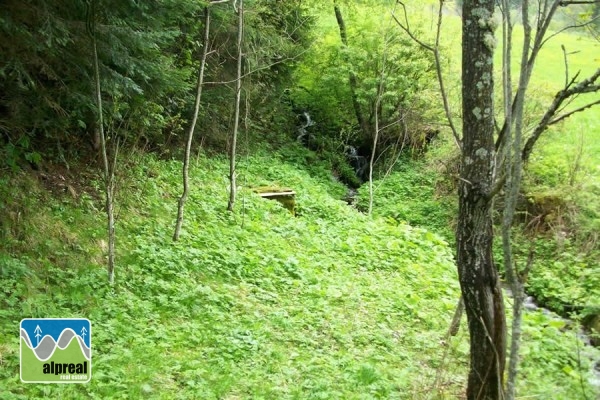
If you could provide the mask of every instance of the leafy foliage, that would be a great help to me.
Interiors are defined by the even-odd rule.
[[[374,211],[376,215],[392,219],[400,223],[406,223],[412,226],[419,226],[442,235],[449,243],[453,243],[456,207],[452,198],[445,197],[441,194],[436,193],[437,184],[445,178],[439,175],[426,161],[412,161],[407,157],[401,159],[389,177],[384,177],[374,182]],[[358,205],[358,209],[364,209],[368,203],[368,188],[364,187],[359,190],[360,195]]]
[[[3,130],[8,143],[23,143],[23,137],[29,136],[38,144],[48,141],[59,148],[74,143],[93,143],[94,125],[93,82],[91,78],[91,42],[85,27],[90,14],[85,2],[74,3],[57,0],[45,3],[13,1],[3,2],[0,29],[4,39],[1,51],[3,59],[0,65],[1,91],[0,106]],[[172,67],[172,60],[166,49],[171,46],[176,36],[174,9],[190,2],[173,1],[163,5],[160,16],[148,5],[135,2],[114,2],[98,1],[97,27],[104,97],[110,117],[116,127],[127,123],[128,132],[134,131],[139,136],[156,137],[169,123],[171,118],[167,106],[177,93],[187,89],[186,80],[190,71],[185,69],[177,70]]]
[[[178,243],[170,241],[181,163],[138,155],[128,161],[126,178],[122,181],[117,230],[120,265],[114,288],[105,283],[101,202],[87,195],[76,201],[64,196],[49,200],[33,180],[27,186],[34,189],[21,222],[26,228],[18,237],[9,232],[0,249],[2,266],[0,304],[0,349],[4,367],[0,372],[2,398],[62,397],[129,397],[166,398],[176,391],[181,398],[366,398],[419,398],[422,391],[457,396],[461,393],[468,345],[465,336],[445,348],[441,345],[459,293],[450,249],[440,237],[423,229],[381,219],[371,220],[339,200],[345,189],[330,179],[325,162],[311,161],[311,176],[305,170],[305,159],[289,157],[304,150],[294,145],[282,153],[263,151],[241,159],[239,169],[244,181],[238,214],[224,212],[227,159],[200,154],[191,172],[194,184],[187,210],[188,219]],[[23,315],[37,317],[86,316],[93,322],[94,376],[90,385],[23,386],[18,379],[18,343],[14,329]],[[539,378],[534,387],[551,391],[557,381],[565,395],[578,393],[578,375],[564,375],[560,368],[570,337],[556,334],[557,346],[543,347],[542,356],[556,359],[556,369],[550,370],[533,361],[527,371]],[[297,192],[298,217],[293,216],[278,203],[259,198],[249,188],[262,185],[289,186]],[[20,190],[1,193],[6,210],[14,210],[20,201]],[[436,387],[435,378],[440,368],[449,371]],[[535,336],[542,327],[535,324],[530,329]],[[7,183],[14,188],[14,176]]]
[[[24,158],[34,163],[40,161],[42,155],[52,159],[60,159],[65,151],[82,152],[88,146],[96,147],[94,89],[92,77],[91,42],[87,28],[92,17],[88,2],[69,2],[54,0],[42,3],[32,1],[8,1],[1,4],[0,33],[5,39],[0,45],[0,143],[9,166]],[[204,3],[179,0],[148,2],[97,0],[95,17],[104,107],[110,135],[118,135],[130,143],[163,150],[183,131],[193,101],[192,90],[202,28],[199,16]],[[311,21],[300,1],[278,2],[276,8],[265,1],[249,1],[246,44],[247,72],[257,79],[246,85],[245,93],[259,103],[277,104],[271,97],[280,96],[281,86],[287,84],[296,59],[306,44]],[[232,79],[235,62],[231,56],[234,16],[231,5],[213,6],[214,29],[211,33],[211,51],[207,79],[213,82],[226,82]],[[224,85],[213,85],[206,91],[207,111],[203,112],[204,136],[210,138],[220,137],[214,143],[224,143],[223,127],[228,125],[231,113],[230,90]]]
[[[249,190],[242,191],[240,214],[223,213],[225,159],[200,157],[193,178],[202,185],[193,191],[188,209],[188,221],[177,245],[169,241],[179,170],[178,162],[161,162],[147,157],[132,163],[118,223],[121,267],[114,290],[104,283],[100,252],[97,246],[102,227],[94,221],[102,212],[86,206],[79,212],[67,201],[37,206],[39,211],[28,216],[33,228],[21,240],[33,245],[43,231],[52,242],[44,250],[32,245],[30,256],[9,256],[12,273],[2,275],[2,287],[12,289],[3,296],[1,342],[8,346],[3,352],[8,394],[43,395],[70,397],[95,394],[107,398],[124,389],[127,396],[161,397],[175,389],[185,397],[213,398],[228,395],[275,398],[355,397],[360,393],[387,397],[416,389],[411,374],[424,374],[413,358],[427,359],[408,349],[414,345],[419,352],[432,355],[439,352],[435,332],[442,332],[452,312],[457,291],[450,253],[442,240],[421,229],[370,220],[330,196],[329,192],[344,192],[327,178],[314,180],[291,164],[273,162],[271,153],[249,158],[242,164],[248,185],[285,184],[297,190],[298,217],[294,218],[280,204],[260,199]],[[12,339],[14,327],[22,315],[57,316],[63,314],[88,316],[94,323],[94,377],[92,385],[63,386],[47,389],[18,385],[18,342]],[[56,229],[72,239],[70,245],[82,251],[60,250],[52,238]],[[17,282],[29,275],[26,287]],[[163,356],[163,348],[168,348],[170,357]],[[27,301],[18,302],[27,290]],[[432,332],[423,337],[423,326]]]
[[[297,87],[291,92],[291,98],[297,110],[309,110],[317,123],[318,134],[339,145],[350,144],[360,149],[364,156],[370,156],[372,137],[374,131],[376,106],[381,130],[380,149],[395,150],[411,141],[423,145],[427,119],[435,118],[435,111],[428,108],[427,90],[431,88],[434,76],[431,56],[395,29],[386,5],[357,5],[350,6],[349,15],[345,16],[348,33],[348,48],[341,45],[339,32],[332,10],[321,16],[318,29],[320,36],[296,72]],[[370,127],[370,133],[361,132],[358,128],[348,78],[351,73],[357,78],[356,96],[362,112]]]
[[[180,178],[180,164],[143,153],[122,158],[117,231],[120,266],[115,288],[105,284],[102,203],[95,175],[73,160],[94,137],[90,52],[85,2],[8,0],[0,3],[0,157],[13,171],[2,168],[0,179],[0,370],[0,398],[172,398],[257,398],[288,399],[461,397],[469,345],[464,335],[446,342],[445,333],[459,292],[450,248],[455,204],[436,188],[449,181],[432,163],[401,159],[391,175],[376,182],[374,221],[340,201],[348,189],[332,178],[332,169],[348,183],[353,175],[341,154],[343,145],[368,140],[357,135],[347,82],[349,70],[359,76],[359,104],[371,116],[379,83],[385,87],[380,116],[391,125],[383,140],[391,143],[405,136],[418,137],[439,112],[431,107],[431,60],[395,32],[385,35],[378,17],[384,8],[356,1],[348,9],[350,48],[342,51],[330,6],[302,1],[248,0],[245,87],[246,105],[238,181],[243,185],[238,213],[225,214],[227,161],[211,151],[199,153],[192,173],[194,185],[181,242],[172,244],[170,237]],[[146,2],[99,0],[98,24],[104,99],[111,131],[135,143],[165,150],[187,123],[202,28],[198,15],[205,3],[176,0]],[[532,158],[528,186],[532,194],[556,192],[569,202],[569,216],[557,214],[552,228],[536,240],[537,256],[527,290],[556,311],[590,311],[598,297],[597,250],[598,215],[595,131],[599,120],[590,113],[549,132],[550,138]],[[90,385],[24,386],[19,380],[17,324],[23,316],[42,317],[87,316],[94,323],[94,377]],[[578,398],[587,387],[588,363],[575,329],[545,312],[526,312],[521,393],[542,398]],[[226,147],[232,94],[228,83],[234,75],[231,50],[235,15],[227,4],[213,8],[212,44],[199,137],[214,150]],[[315,152],[289,142],[295,129],[294,112],[310,109],[319,134]],[[252,186],[290,186],[298,193],[296,218],[277,203],[260,199],[251,190]],[[545,69],[535,81],[543,105],[562,52],[543,52]],[[597,48],[584,37],[561,36],[570,48],[580,45],[584,49],[572,67],[586,69]],[[587,132],[581,158],[570,131]],[[46,159],[56,159],[77,171],[75,180]],[[20,170],[23,160],[46,167],[37,172]],[[529,249],[524,238],[517,250],[524,259]],[[387,59],[385,79],[380,78],[383,54]],[[433,152],[445,162],[450,151]],[[361,190],[358,209],[367,195]]]

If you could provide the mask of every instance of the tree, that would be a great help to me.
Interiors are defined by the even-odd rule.
[[[230,193],[227,210],[232,212],[233,210],[235,202],[237,189],[236,184],[236,151],[239,122],[240,110],[241,91],[242,79],[242,67],[243,53],[242,45],[244,21],[244,17],[243,0],[239,0],[237,11],[238,15],[237,50],[238,50],[237,65],[237,75],[235,83],[235,101],[234,124],[231,138],[230,149],[230,171],[229,175],[230,185]]]
[[[360,128],[364,137],[368,139],[371,135],[371,130],[363,113],[357,95],[357,79],[356,75],[352,69],[350,69],[348,78],[351,94],[354,111]],[[346,27],[338,2],[334,0],[334,10],[340,34],[340,38],[343,46],[347,51],[348,45],[348,41]]]
[[[498,275],[492,256],[493,232],[492,210],[495,166],[494,121],[494,88],[493,57],[495,45],[493,12],[495,0],[463,1],[462,14],[462,139],[453,123],[444,87],[438,51],[443,12],[443,0],[439,4],[438,20],[435,44],[431,45],[419,40],[409,27],[406,8],[402,2],[404,20],[395,19],[398,25],[423,47],[434,53],[439,86],[448,122],[458,146],[462,150],[458,194],[459,211],[456,231],[457,253],[457,263],[462,299],[459,308],[464,304],[467,316],[470,339],[470,367],[467,391],[467,399],[500,399],[503,392],[503,379],[506,344],[506,325],[502,292]]]
[[[373,175],[392,166],[397,160],[402,149],[415,148],[421,149],[430,126],[423,121],[435,119],[426,117],[439,112],[430,108],[427,94],[433,93],[430,83],[434,64],[430,55],[399,32],[391,29],[382,17],[395,7],[391,2],[369,2],[360,4],[339,0],[329,9],[319,8],[320,13],[327,13],[327,23],[320,26],[318,36],[296,73],[298,90],[291,91],[291,97],[298,111],[310,110],[311,117],[318,123],[319,136],[312,144],[313,149],[319,148],[343,156],[333,162],[344,183],[356,188],[368,180],[370,160],[374,164]],[[345,160],[341,151],[347,144],[357,150]],[[352,159],[354,171],[346,166],[348,158]],[[378,136],[377,146],[373,146],[376,131]]]
[[[176,226],[173,238],[174,242],[178,240],[183,221],[183,213],[185,204],[189,191],[189,165],[192,141],[195,128],[198,117],[200,106],[206,61],[208,53],[210,25],[210,11],[209,6],[204,6],[204,38],[201,62],[198,75],[197,90],[195,101],[193,117],[189,128],[184,157],[184,161],[182,170],[183,188],[183,192],[178,203],[178,210],[176,222]]]
[[[467,392],[467,399],[498,399],[502,397],[506,342],[506,325],[502,292],[498,275],[492,256],[493,230],[492,210],[495,164],[494,121],[494,85],[493,60],[495,43],[494,30],[494,0],[465,1],[463,5],[462,44],[462,107],[463,129],[461,168],[459,186],[459,208],[456,234],[457,246],[457,262],[462,295],[464,300],[470,336],[470,368]]]
[[[42,160],[65,161],[55,155],[72,153],[85,158],[92,149],[95,153],[100,147],[95,98],[89,94],[95,90],[93,65],[90,61],[92,44],[86,31],[87,10],[86,1],[49,0],[42,2],[31,0],[7,0],[0,3],[0,35],[5,39],[0,44],[0,140],[13,145],[22,153],[39,152]],[[160,3],[152,2],[127,2],[112,0],[97,0],[96,44],[100,71],[106,121],[114,121],[116,127],[121,126],[119,135],[131,143],[142,142],[156,148],[179,129],[181,111],[178,106],[191,92],[192,69],[184,65],[173,68],[177,58],[186,50],[176,45],[184,26],[192,21],[191,15],[202,3],[179,0]]]
[[[514,399],[518,359],[522,300],[524,296],[522,276],[531,268],[533,253],[529,255],[526,266],[519,271],[513,258],[510,240],[517,195],[520,190],[522,169],[541,134],[550,126],[600,103],[598,99],[566,112],[564,106],[576,95],[600,91],[600,68],[588,78],[578,81],[578,74],[571,78],[568,73],[568,64],[565,51],[565,87],[559,91],[523,145],[526,93],[537,56],[543,46],[553,35],[548,35],[548,29],[558,7],[580,3],[575,1],[545,0],[537,3],[538,8],[535,13],[535,32],[530,25],[529,0],[520,1],[524,37],[517,89],[513,92],[511,63],[513,27],[510,11],[515,2],[506,0],[501,1],[503,33],[503,105],[504,123],[495,136],[495,123],[494,90],[493,55],[496,43],[494,32],[497,25],[493,16],[495,2],[491,0],[475,1],[463,1],[462,12],[462,112],[463,120],[462,139],[456,132],[448,108],[438,58],[436,58],[440,88],[449,123],[462,153],[459,186],[459,211],[456,235],[457,245],[457,262],[462,295],[467,316],[470,336],[470,368],[467,392],[468,399],[498,399],[504,397],[503,382],[506,346],[506,327],[502,294],[492,256],[493,237],[491,211],[494,198],[504,189],[505,203],[503,209],[502,234],[505,270],[514,295],[510,361],[506,398]],[[404,7],[405,22],[397,21],[401,28],[423,47],[435,52],[439,44],[429,45],[420,41],[409,28]],[[437,37],[439,38],[442,15],[443,1],[439,1]]]
[[[518,196],[521,188],[522,170],[540,136],[550,126],[567,118],[575,113],[580,112],[600,103],[600,99],[594,100],[580,107],[565,112],[563,105],[582,93],[590,93],[600,91],[600,86],[596,82],[600,76],[600,68],[588,78],[577,82],[579,72],[572,79],[569,75],[567,54],[563,45],[565,65],[565,87],[556,93],[553,100],[540,120],[536,124],[524,145],[522,145],[525,132],[524,122],[526,94],[537,56],[544,45],[553,35],[548,35],[549,26],[559,6],[565,6],[578,3],[556,0],[539,3],[535,23],[537,29],[533,31],[530,19],[530,5],[528,0],[520,1],[523,30],[523,45],[518,76],[518,83],[514,96],[512,88],[512,54],[513,26],[509,2],[505,0],[501,4],[503,32],[502,64],[503,70],[503,104],[504,122],[495,146],[499,151],[496,163],[497,168],[500,172],[492,195],[504,189],[504,198],[502,226],[502,241],[504,268],[513,296],[511,341],[506,393],[506,399],[511,400],[515,399],[521,334],[522,307],[525,296],[524,288],[525,280],[533,263],[533,249],[530,253],[524,267],[518,268],[512,252],[511,233]],[[571,25],[562,29],[569,29],[575,27]]]
[[[105,193],[105,206],[107,217],[108,257],[108,263],[107,267],[108,275],[108,280],[110,284],[114,284],[115,250],[115,231],[114,208],[115,182],[115,177],[114,173],[116,168],[117,152],[118,146],[115,146],[115,151],[112,157],[112,162],[109,163],[109,158],[104,127],[101,84],[100,77],[98,57],[96,33],[96,10],[97,4],[96,0],[92,0],[89,4],[87,25],[92,42],[94,79],[96,96],[98,125],[101,147],[101,154],[103,162],[103,177]]]

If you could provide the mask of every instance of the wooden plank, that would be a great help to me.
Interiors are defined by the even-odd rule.
[[[258,193],[260,197],[276,197],[293,196],[296,194],[295,191],[289,191],[287,192],[272,192],[262,193]]]

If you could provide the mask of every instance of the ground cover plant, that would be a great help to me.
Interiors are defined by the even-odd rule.
[[[551,129],[528,166],[527,184],[524,188],[519,209],[520,230],[524,229],[528,234],[518,236],[514,245],[519,259],[523,266],[533,250],[533,268],[527,283],[528,290],[540,303],[565,316],[591,321],[598,310],[597,257],[597,233],[589,227],[598,223],[597,202],[589,202],[599,179],[595,167],[598,161],[594,146],[584,146],[585,138],[593,138],[599,130],[595,128],[597,120],[596,113],[574,115],[571,120]],[[574,73],[591,74],[595,67],[590,61],[597,52],[598,42],[588,35],[558,35],[550,41],[540,57],[540,69],[532,80],[533,102],[528,105],[526,122],[530,124],[540,117],[554,95]],[[419,189],[443,178],[435,177],[436,169],[425,170],[399,167],[399,176],[392,175],[387,182],[376,183],[381,186],[378,212],[388,215],[402,216],[440,233],[439,218],[441,214],[454,212],[451,202],[443,202],[443,193],[432,194],[433,190],[425,191]],[[565,66],[561,45],[574,51],[566,52],[569,77],[556,69],[559,59]],[[595,100],[594,94],[580,96],[571,106],[575,108]],[[459,65],[460,55],[456,41],[447,43],[456,51],[449,56]],[[456,31],[459,24],[451,18],[445,32]],[[568,124],[572,122],[581,129],[576,138]],[[452,161],[451,151],[439,160],[447,164]],[[561,139],[547,148],[546,143],[553,141],[554,134],[561,134]],[[436,211],[422,212],[429,206],[437,203]],[[500,266],[502,262],[501,253],[496,253],[496,261]],[[587,322],[588,331],[593,338],[595,333]],[[449,68],[448,77],[456,72]],[[502,207],[502,196],[499,201],[498,210]],[[536,165],[539,159],[548,161]],[[584,176],[587,181],[577,183]],[[519,53],[518,43],[514,51]],[[596,121],[588,126],[590,119]]]
[[[93,0],[67,10],[61,1],[10,1],[1,4],[0,29],[9,39],[0,44],[9,61],[0,64],[0,156],[0,399],[60,398],[243,399],[464,399],[469,367],[469,337],[464,318],[455,337],[448,333],[459,295],[454,245],[460,155],[443,117],[431,54],[419,48],[389,19],[385,30],[379,16],[400,3],[333,2],[253,0],[244,1],[244,14],[230,2],[212,2],[210,30],[201,17],[205,3],[173,0],[159,12],[156,3]],[[599,395],[598,350],[587,345],[581,328],[599,314],[600,205],[599,120],[596,110],[575,115],[545,132],[530,159],[518,205],[513,247],[517,261],[523,264],[534,249],[533,267],[526,284],[538,307],[529,301],[523,319],[523,344],[518,383],[519,397],[589,400]],[[89,385],[26,385],[19,380],[19,320],[24,317],[86,317],[92,321],[93,376]],[[564,45],[571,77],[579,70],[588,76],[597,60],[599,44],[588,35],[561,33],[547,43],[534,73],[525,123],[532,123],[564,83]],[[106,208],[103,195],[105,184],[99,171],[91,82],[90,36],[98,27],[99,103],[104,105],[109,145],[120,148],[115,171],[116,263],[114,284],[107,282]],[[460,111],[460,19],[447,1],[439,51],[452,115]],[[192,113],[193,84],[205,54],[206,78],[190,160],[190,192],[178,242],[172,240],[182,175],[183,135]],[[433,41],[437,1],[408,2],[412,30],[424,40]],[[239,122],[235,208],[227,212],[233,119]],[[255,188],[290,188],[296,194],[284,204],[260,198]],[[365,160],[375,155],[373,213],[365,180]],[[379,116],[385,127],[376,152],[370,147]],[[244,19],[243,49],[237,46],[238,16]],[[236,85],[238,55],[243,55],[243,84]],[[234,118],[233,99],[241,94],[240,119]],[[493,258],[502,276],[502,251],[498,245]],[[496,222],[501,221],[502,195],[496,202]],[[570,107],[587,103],[582,95]],[[507,311],[514,300],[505,294]],[[361,127],[359,113],[369,118]],[[44,25],[32,34],[32,24]]]
[[[188,208],[189,221],[175,245],[170,240],[180,163],[148,157],[131,162],[130,176],[124,181],[118,215],[119,265],[114,288],[105,283],[101,233],[97,223],[101,215],[97,199],[83,194],[77,201],[66,194],[52,201],[30,176],[25,182],[34,189],[28,201],[32,207],[22,218],[26,231],[12,233],[3,248],[1,348],[2,360],[2,398],[132,398],[291,398],[429,398],[436,395],[460,395],[467,344],[465,337],[444,347],[445,333],[459,293],[450,249],[442,238],[423,229],[394,221],[371,220],[328,193],[341,189],[329,179],[312,178],[293,163],[273,162],[272,153],[247,157],[245,171],[247,186],[284,183],[298,192],[296,217],[278,203],[264,200],[244,189],[241,193],[242,210],[235,214],[225,212],[226,159],[200,156],[192,171],[194,184]],[[18,376],[18,340],[14,333],[22,315],[53,317],[86,316],[93,321],[93,379],[90,385],[21,385]],[[539,363],[532,363],[531,372],[547,383],[534,382],[538,391],[557,390],[551,383],[563,380],[561,368],[568,366],[573,372],[559,393],[578,393],[580,373],[567,350],[575,345],[574,337],[555,331],[532,354],[553,360],[550,368],[538,373]],[[551,321],[539,315],[541,322],[529,328],[534,336],[542,329],[553,329]],[[3,193],[7,207],[18,203],[14,191]]]

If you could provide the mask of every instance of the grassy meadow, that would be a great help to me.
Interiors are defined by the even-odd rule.
[[[180,243],[171,242],[181,163],[137,156],[122,165],[128,172],[121,182],[118,225],[117,282],[113,288],[106,283],[102,202],[94,193],[95,182],[75,200],[67,192],[54,198],[30,176],[16,176],[2,183],[4,206],[22,210],[20,225],[3,238],[0,313],[1,397],[8,399],[60,398],[239,399],[368,399],[459,398],[464,388],[469,348],[464,326],[458,338],[448,340],[446,332],[459,293],[449,244],[434,233],[391,220],[370,219],[338,199],[345,189],[331,180],[324,164],[315,163],[308,154],[295,160],[272,151],[247,157],[240,167],[247,186],[289,185],[298,192],[295,217],[277,202],[266,201],[244,188],[235,214],[226,213],[226,159],[200,155],[193,168],[193,187]],[[23,385],[19,380],[18,321],[23,317],[87,317],[92,321],[94,335],[92,345],[94,370],[90,385]],[[545,339],[525,344],[523,392],[572,399],[581,394],[580,377],[588,377],[589,361],[573,359],[579,344],[575,334],[549,316],[534,314],[527,317],[526,333]]]
[[[191,186],[180,242],[172,242],[177,202],[181,189],[181,161],[134,152],[120,159],[118,177],[116,284],[107,284],[104,204],[97,172],[80,165],[76,174],[59,166],[44,175],[37,171],[21,171],[0,176],[0,247],[0,399],[274,399],[461,399],[465,395],[469,345],[464,318],[457,338],[446,336],[459,294],[452,244],[453,194],[439,189],[445,179],[439,166],[449,159],[451,144],[444,137],[433,146],[427,160],[399,165],[397,171],[377,184],[374,219],[341,201],[348,189],[333,178],[330,164],[292,140],[277,147],[264,143],[241,143],[238,183],[242,186],[234,214],[226,212],[228,163],[225,157],[200,150],[192,159]],[[526,193],[571,193],[578,226],[593,232],[600,205],[588,199],[600,185],[600,115],[597,109],[576,115],[548,131],[533,155],[527,178]],[[522,398],[557,399],[591,399],[597,394],[588,381],[597,351],[583,347],[576,324],[568,324],[553,314],[534,311],[525,313],[523,350],[518,392]],[[19,321],[25,317],[83,317],[91,319],[93,372],[90,384],[70,385],[23,384],[19,378]],[[590,272],[598,247],[592,242],[589,255],[581,255],[575,242],[558,247],[550,233],[540,239],[541,255],[531,283],[534,290],[566,293],[564,301],[592,302],[596,293]],[[582,36],[560,34],[541,52],[530,90],[534,100],[532,116],[544,108],[564,80],[560,43],[577,52],[570,57],[571,72],[581,68],[583,77],[595,68],[600,46]],[[444,28],[445,72],[454,112],[458,116],[460,51],[459,18],[448,14]],[[296,192],[295,217],[278,202],[263,200],[251,190],[259,186],[292,187]],[[572,184],[568,178],[581,147],[580,167]],[[564,264],[572,276],[555,269],[556,261]],[[428,17],[422,18],[422,28],[430,26]],[[584,276],[589,287],[580,285]]]

